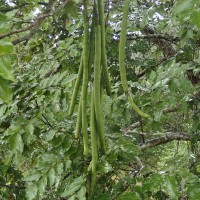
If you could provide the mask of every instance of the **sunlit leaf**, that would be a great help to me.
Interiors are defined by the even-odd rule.
[[[44,177],[40,178],[40,180],[39,180],[37,185],[38,189],[38,194],[42,197],[45,191],[45,189],[47,185],[47,177],[46,176],[42,176]]]
[[[103,161],[99,163],[98,167],[97,171],[98,169],[98,172],[102,173],[106,173],[112,170],[112,166],[107,162],[105,161]]]
[[[0,76],[5,79],[13,81],[15,80],[12,74],[12,68],[11,64],[12,65],[11,61],[11,57],[7,56],[0,56]]]
[[[64,171],[64,164],[61,162],[57,164],[57,166],[56,171],[58,175],[62,175]]]
[[[171,198],[175,200],[178,198],[178,188],[179,190],[177,181],[175,178],[176,177],[172,177],[166,176],[164,184],[165,188],[165,189]]]
[[[17,134],[13,134],[12,137],[11,135],[9,140],[10,150],[14,152],[17,150],[19,150],[21,153],[23,150],[23,142],[21,136],[22,135],[15,133]]]
[[[69,171],[67,170],[71,167],[72,161],[71,160],[66,160],[64,164],[64,170],[67,171]]]
[[[27,185],[26,190],[26,196],[28,200],[33,200],[37,195],[37,191],[38,189],[36,184],[31,183]]]
[[[185,17],[188,16],[188,12],[186,11],[192,12],[192,9],[193,11],[195,4],[198,2],[195,0],[188,0],[186,1],[178,0],[175,5],[174,8],[174,13],[179,15],[180,14]]]
[[[70,196],[80,189],[84,181],[84,177],[82,176],[79,177],[74,179],[74,181],[68,186],[66,188],[62,194],[62,197],[66,197]]]
[[[48,173],[48,182],[49,186],[52,186],[55,182],[55,180],[56,176],[54,168],[51,168]]]
[[[14,53],[14,47],[12,43],[11,42],[3,41],[5,40],[0,40],[0,56],[1,56],[5,54],[9,54]]]
[[[86,188],[87,187],[83,186],[81,188],[77,193],[77,195],[78,199],[85,200],[86,200]]]
[[[12,94],[11,82],[5,79],[0,76],[0,99],[4,102],[8,103],[9,104],[11,103],[13,92]]]
[[[52,140],[57,131],[52,129],[47,133],[46,138],[47,142],[48,141]]]
[[[34,127],[32,123],[28,123],[25,127],[26,132],[31,135],[32,135],[34,131]]]
[[[43,154],[41,158],[42,161],[45,162],[55,162],[57,160],[57,156],[53,154]]]
[[[30,173],[25,176],[23,180],[27,182],[34,181],[38,181],[38,180],[42,175],[40,171],[36,170],[31,170]]]
[[[77,78],[77,74],[73,74],[68,76],[66,77],[68,78],[63,79],[63,80],[61,84],[63,86],[64,86],[72,81]]]

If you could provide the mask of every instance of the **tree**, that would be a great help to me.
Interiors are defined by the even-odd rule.
[[[187,199],[194,200],[199,198],[200,173],[199,144],[200,139],[199,106],[199,92],[200,72],[199,63],[200,33],[200,13],[198,0],[171,0],[161,1],[140,0],[134,1],[129,0],[121,1],[110,0],[104,1],[80,0],[40,1],[36,0],[28,1],[21,0],[15,1],[0,1],[0,140],[1,144],[0,171],[0,199],[120,199]]]

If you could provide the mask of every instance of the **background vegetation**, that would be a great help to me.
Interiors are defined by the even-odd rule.
[[[0,5],[0,164],[0,199],[20,200],[27,199],[71,199],[118,200],[181,199],[198,200],[200,192],[200,151],[199,147],[200,135],[200,104],[200,9],[199,0],[104,0],[43,0],[1,0]],[[139,110],[145,113],[149,117],[143,116],[132,108],[131,102],[136,104]],[[125,19],[125,1],[128,6],[128,20]],[[71,101],[74,105],[74,111],[70,113],[70,107]],[[77,88],[77,95],[73,98],[74,88]],[[120,52],[122,57],[119,64],[119,56]],[[124,39],[125,47],[120,43]],[[127,24],[122,25],[122,18]],[[128,85],[128,91],[126,87],[126,78]],[[125,73],[122,68],[124,63]]]

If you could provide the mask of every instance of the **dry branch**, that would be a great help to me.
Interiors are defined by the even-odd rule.
[[[179,40],[179,38],[177,37],[174,38],[174,37],[166,35],[160,34],[149,34],[145,35],[137,34],[128,34],[127,36],[127,40],[131,40],[144,39],[162,39],[167,41],[171,43],[177,43]]]
[[[200,134],[188,134],[172,133],[168,133],[161,137],[154,139],[148,141],[140,145],[139,146],[140,149],[145,149],[153,147],[160,145],[165,144],[167,143],[175,140],[180,141],[191,141],[193,140],[200,141]]]

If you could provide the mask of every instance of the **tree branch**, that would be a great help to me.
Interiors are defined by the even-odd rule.
[[[178,104],[174,107],[166,108],[162,110],[162,113],[165,114],[173,112],[175,112],[179,109],[181,105],[179,104]]]
[[[2,39],[6,37],[10,36],[14,34],[24,32],[31,29],[32,28],[36,26],[40,23],[40,20],[42,20],[47,17],[51,15],[52,14],[43,14],[45,15],[40,15],[33,21],[35,22],[30,23],[32,24],[22,29],[15,30],[10,32],[6,34],[0,35],[0,39]]]
[[[172,43],[176,43],[180,40],[179,39],[178,37],[175,38],[171,36],[158,34],[149,34],[145,35],[135,34],[128,34],[127,36],[127,40],[131,40],[142,39],[162,39]]]
[[[29,5],[31,3],[20,3],[22,4],[12,7],[4,8],[0,9],[0,13],[1,12],[5,13],[11,11],[22,8],[25,6]]]
[[[141,122],[137,121],[139,122],[136,122],[132,124],[125,128],[121,129],[121,130],[125,135],[129,133],[133,133],[137,127],[138,128],[141,124]],[[169,107],[165,108],[162,110],[160,111],[164,114],[166,114],[178,111],[181,105],[179,104],[177,104],[177,105],[173,107]],[[143,120],[142,123],[144,123]]]
[[[161,58],[158,62],[159,63],[154,64],[153,67],[156,67],[160,65],[164,62],[168,60],[170,58],[166,57]],[[144,76],[147,70],[148,69],[144,69],[144,70],[140,72],[137,76],[139,78],[140,78]]]
[[[62,65],[59,65],[57,68],[52,70],[48,72],[44,75],[44,78],[47,78],[52,76],[59,72],[62,68]]]
[[[13,189],[13,188],[20,189],[25,189],[25,187],[23,186],[11,184],[9,185],[1,183],[0,184],[1,187]]]
[[[26,6],[31,5],[33,4],[31,3],[25,2],[27,3],[22,3],[13,7],[10,7],[10,6],[6,8],[1,8],[0,11],[1,12],[5,13],[11,11],[18,9],[20,9]],[[41,5],[47,6],[46,5],[48,4],[45,2],[39,2],[36,4]]]
[[[191,141],[193,140],[200,141],[200,134],[185,134],[173,133],[169,133],[167,134],[166,134],[162,137],[161,137],[154,139],[148,141],[144,143],[139,145],[140,150],[141,149],[145,149],[158,146],[159,145],[165,144],[167,143],[175,140],[180,141]]]
[[[2,39],[6,37],[10,36],[14,34],[24,32],[30,30],[32,31],[28,34],[17,39],[13,41],[14,46],[15,45],[23,41],[28,40],[34,35],[40,26],[42,22],[45,18],[53,15],[60,11],[68,2],[70,0],[66,0],[53,11],[52,12],[52,8],[55,2],[54,0],[50,0],[45,9],[44,13],[40,14],[35,18],[31,24],[23,29],[20,29],[12,31],[11,32],[6,34],[0,35],[0,39]]]

